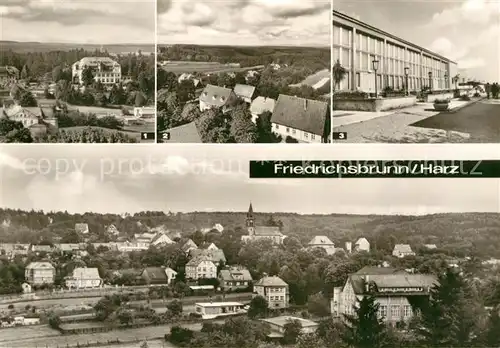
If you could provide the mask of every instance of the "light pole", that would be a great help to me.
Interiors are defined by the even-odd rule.
[[[429,77],[429,88],[431,92],[433,88],[432,83],[432,71],[431,71],[428,73]]]
[[[377,71],[379,67],[379,61],[376,59],[375,58],[372,62],[372,66],[375,74],[375,98],[378,98],[377,78]]]
[[[409,67],[405,67],[404,70],[405,78],[406,94],[407,95],[409,95],[409,87],[408,83]]]

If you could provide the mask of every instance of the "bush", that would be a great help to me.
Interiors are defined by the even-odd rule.
[[[477,98],[481,96],[479,92],[475,92],[474,94],[474,98],[475,97]]]
[[[351,100],[368,99],[369,97],[369,93],[364,92],[360,91],[339,91],[341,92],[334,93],[334,98]]]
[[[465,101],[469,101],[472,99],[467,95],[462,95],[460,98],[460,100]]]

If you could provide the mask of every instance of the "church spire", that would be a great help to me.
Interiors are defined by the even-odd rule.
[[[253,209],[251,201],[249,207],[247,214],[247,217],[253,217]]]
[[[251,202],[247,213],[246,223],[248,230],[249,234],[252,235],[255,226],[254,225],[253,208]]]

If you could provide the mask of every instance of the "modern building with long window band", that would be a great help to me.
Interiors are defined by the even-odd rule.
[[[408,91],[417,91],[429,86],[432,90],[452,89],[452,78],[457,75],[458,71],[457,63],[436,53],[362,22],[340,12],[333,11],[333,43],[332,52],[334,64],[338,59],[348,73],[344,79],[336,89],[345,90],[358,90],[371,93],[375,92],[375,68],[377,76],[376,88],[379,92],[388,86],[396,90],[406,89],[406,77],[408,81]]]

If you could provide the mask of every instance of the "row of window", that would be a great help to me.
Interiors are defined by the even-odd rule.
[[[275,287],[269,287],[267,290],[270,292],[285,292],[285,288]]]
[[[234,282],[226,281],[225,284],[227,286],[234,286],[247,285],[247,282],[246,281],[240,282],[238,281]]]
[[[309,139],[309,136],[311,140],[315,140],[315,136],[314,134],[310,134],[306,132],[302,132],[304,133],[304,138]],[[296,133],[296,129],[293,128],[285,127],[286,129],[286,133],[290,133],[293,135],[297,134]],[[275,128],[276,130],[280,129],[280,125],[276,124],[275,123]]]
[[[450,88],[449,83],[443,79],[432,79],[432,87],[428,78],[421,78],[408,76],[408,90],[420,90],[423,86],[431,87],[434,89],[446,89]],[[388,86],[393,88],[395,90],[399,90],[405,88],[406,82],[405,83],[406,77],[402,76],[388,75],[378,75],[377,84],[379,91]],[[349,90],[353,89],[351,79],[352,73],[348,72],[340,84],[339,90],[343,90],[347,89]],[[362,78],[361,73],[356,73],[355,88],[364,89],[365,82]],[[366,77],[370,79],[370,84],[373,83],[373,75]]]
[[[284,300],[284,296],[269,296],[269,301],[282,301]]]
[[[388,313],[388,307],[390,307],[390,316],[392,320],[402,318],[406,319],[411,317],[412,315],[412,310],[410,305],[403,305],[405,306],[397,305],[393,305],[389,306],[385,305],[380,305],[379,310],[379,316],[382,318],[386,318]]]

